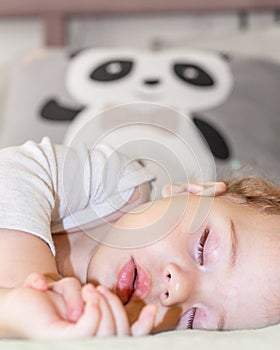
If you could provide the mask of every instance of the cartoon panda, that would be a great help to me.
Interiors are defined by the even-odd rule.
[[[221,54],[208,51],[184,50],[146,52],[137,50],[97,49],[84,49],[71,57],[66,73],[66,88],[75,101],[85,107],[77,110],[63,110],[72,121],[63,141],[67,144],[81,141],[91,146],[96,140],[101,138],[119,148],[127,146],[124,151],[134,157],[149,159],[153,157],[155,161],[168,170],[170,177],[170,169],[176,169],[173,180],[180,181],[185,179],[185,168],[178,176],[178,164],[172,163],[171,158],[184,159],[188,164],[188,171],[192,178],[203,180],[211,179],[214,175],[212,155],[221,159],[228,157],[229,150],[221,134],[198,117],[199,113],[222,104],[230,95],[233,84],[233,78],[227,59]],[[42,115],[51,120],[51,113],[61,113],[61,107],[51,100],[42,110]],[[205,151],[205,145],[202,134],[207,141],[210,135],[211,142],[207,144],[213,154]],[[200,167],[200,175],[194,170]],[[145,149],[143,139],[148,142]],[[150,151],[158,148],[157,152]]]

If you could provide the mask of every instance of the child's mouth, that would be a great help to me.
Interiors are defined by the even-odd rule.
[[[149,292],[151,288],[151,279],[145,269],[139,265],[135,263],[135,262],[132,256],[129,261],[123,266],[118,275],[116,290],[116,292],[119,297],[124,305],[125,305],[130,301],[132,297],[135,299],[143,299]]]
[[[131,258],[124,266],[120,271],[118,275],[117,285],[116,288],[116,292],[119,297],[124,305],[126,305],[130,300],[136,288],[137,282],[137,269],[133,258],[131,256]]]

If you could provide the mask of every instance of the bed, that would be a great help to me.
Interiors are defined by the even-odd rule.
[[[222,153],[216,155],[216,163],[224,172],[229,168],[238,168],[245,162],[254,162],[269,171],[274,180],[280,177],[280,168],[278,159],[280,154],[279,135],[280,127],[278,122],[280,109],[279,100],[280,82],[280,29],[276,22],[279,18],[280,0],[206,0],[174,0],[134,1],[121,0],[114,2],[98,0],[69,0],[61,1],[12,0],[0,3],[0,18],[25,17],[36,17],[43,21],[45,30],[44,35],[45,49],[26,55],[13,67],[3,123],[1,123],[0,146],[21,143],[30,138],[39,140],[43,135],[49,135],[56,142],[62,141],[73,120],[68,115],[57,120],[51,120],[50,113],[44,110],[49,98],[56,95],[64,105],[75,111],[82,109],[83,104],[72,99],[65,87],[64,80],[69,55],[74,50],[68,50],[67,23],[73,16],[114,16],[121,15],[126,17],[154,13],[219,13],[238,12],[241,29],[247,26],[247,14],[251,11],[270,11],[275,19],[275,24],[264,30],[244,31],[238,34],[232,34],[185,43],[170,41],[160,43],[163,48],[173,48],[191,45],[199,49],[221,50],[231,54],[230,64],[236,82],[230,100],[214,109],[210,108],[204,116],[214,126],[217,119],[221,124],[220,133],[223,137],[222,143],[228,142]],[[179,349],[191,348],[200,349],[239,349],[278,349],[280,342],[280,329],[278,325],[262,329],[224,332],[186,331],[167,332],[157,335],[138,338],[112,338],[102,339],[92,338],[72,340],[40,341],[10,340],[0,340],[0,348],[7,349],[84,349],[150,349],[157,348],[166,350],[172,347]],[[253,124],[256,130],[253,134],[233,122],[238,113],[242,116],[244,110],[255,116],[259,113],[258,121],[249,118],[247,122],[251,129]],[[252,77],[257,77],[262,83],[262,89],[254,89],[249,92],[248,88],[257,85]],[[36,86],[26,89],[32,76],[36,76]],[[249,145],[244,155],[244,137]],[[36,120],[38,113],[46,115],[43,119]],[[48,79],[50,72],[55,79]],[[234,155],[226,157],[227,152]],[[202,120],[196,114],[196,120]],[[236,106],[241,106],[237,113]],[[265,148],[264,155],[260,153]],[[38,86],[44,87],[41,91]],[[266,118],[260,118],[265,114]],[[260,41],[264,46],[259,45]]]

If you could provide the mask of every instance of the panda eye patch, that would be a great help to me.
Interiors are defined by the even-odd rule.
[[[205,87],[209,87],[214,85],[215,83],[213,78],[202,68],[197,65],[192,64],[178,63],[174,65],[174,71],[177,76],[183,81],[195,86]]]
[[[96,68],[94,70],[90,75],[90,79],[101,82],[108,82],[120,79],[124,77],[129,74],[132,68],[133,64],[133,62],[128,60],[113,60],[104,63]]]

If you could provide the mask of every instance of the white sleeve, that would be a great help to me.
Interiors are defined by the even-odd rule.
[[[5,228],[25,231],[40,237],[49,244],[54,253],[54,249],[50,229],[51,214],[55,206],[57,183],[57,172],[55,159],[52,146],[46,138],[41,144],[36,144],[32,142],[28,142],[19,147],[10,147],[0,151],[0,227]]]
[[[48,243],[53,253],[56,253],[52,239],[52,233],[73,228],[84,223],[89,223],[113,212],[126,203],[134,191],[135,186],[152,180],[153,176],[147,172],[138,162],[129,162],[127,158],[115,151],[110,146],[102,145],[91,153],[82,145],[76,149],[52,145],[48,138],[44,138],[39,145],[30,141],[19,147],[10,147],[0,151],[0,227],[25,231],[40,237]]]
[[[153,180],[156,177],[150,173],[137,161],[132,161],[106,144],[98,144],[93,151],[82,152],[86,149],[82,145],[78,148],[70,148],[64,158],[64,171],[60,173],[59,178],[59,183],[63,183],[64,194],[61,196],[62,202],[63,215],[59,214],[54,218],[52,225],[52,232],[59,232],[61,229],[68,230],[72,228],[93,223],[101,218],[111,214],[119,209],[126,204],[132,195],[136,186]],[[73,152],[78,153],[80,157],[73,158]],[[60,178],[62,174],[63,178]]]

